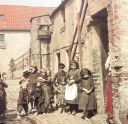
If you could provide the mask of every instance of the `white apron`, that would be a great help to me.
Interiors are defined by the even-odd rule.
[[[76,84],[72,84],[72,85],[67,84],[66,86],[65,95],[65,100],[73,100],[77,98],[77,85]]]

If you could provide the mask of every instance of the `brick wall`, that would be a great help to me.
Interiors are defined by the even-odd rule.
[[[108,9],[109,18],[108,18],[109,36],[110,45],[111,61],[112,72],[113,80],[113,93],[114,109],[114,113],[116,117],[121,119],[119,120],[117,118],[118,122],[119,123],[125,123],[122,121],[127,119],[125,117],[128,110],[127,101],[128,103],[128,97],[126,91],[127,93],[128,87],[128,40],[127,42],[128,37],[127,33],[128,31],[127,24],[128,26],[127,22],[128,16],[127,18],[128,6],[128,1],[126,0],[114,0],[111,5]],[[119,121],[121,120],[121,122]]]

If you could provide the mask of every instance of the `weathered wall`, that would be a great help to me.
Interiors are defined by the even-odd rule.
[[[77,21],[77,15],[80,8],[78,0],[71,0],[65,4],[65,9],[64,11],[61,7],[60,10],[54,15],[52,15],[53,24],[51,28],[52,29],[51,42],[50,44],[42,44],[42,52],[45,54],[50,53],[50,59],[49,56],[44,55],[44,59],[42,59],[42,62],[44,66],[46,66],[48,61],[48,57],[50,62],[49,64],[52,71],[52,77],[57,72],[58,68],[58,63],[61,62],[65,64],[66,65],[65,70],[68,71],[69,61],[69,56],[68,52],[70,47],[74,32]],[[101,19],[100,18],[101,22],[94,21],[90,16],[86,16],[83,27],[81,35],[82,44],[83,58],[83,66],[86,68],[90,69],[93,73],[94,80],[96,89],[96,94],[98,109],[98,113],[103,113],[105,112],[104,89],[104,65],[107,55],[103,45],[104,40],[101,36],[106,34],[104,33],[103,32],[101,25],[105,23],[105,26],[107,22],[103,22]],[[39,27],[38,22],[38,18],[34,18],[32,22],[32,28],[31,32],[32,38],[31,46],[32,50],[32,54],[39,54],[39,43],[37,31]],[[33,62],[39,66],[39,55],[35,55],[35,59],[34,57]],[[65,22],[63,19],[62,12],[66,13],[65,14]],[[99,8],[97,11],[95,9],[95,14],[101,11]],[[107,6],[106,3],[104,7],[103,5],[103,8]],[[77,50],[77,55],[79,52],[79,50]],[[92,7],[94,7],[95,4],[94,3]],[[104,29],[107,30],[107,29],[108,28]]]
[[[32,19],[31,26],[31,54],[32,60],[31,64],[34,65],[36,65],[39,69],[44,68],[50,68],[50,48],[49,46],[50,42],[50,38],[48,39],[40,39],[39,36],[39,32],[38,32],[41,25],[51,25],[51,22],[49,18],[49,16],[39,16],[41,17],[36,17]]]
[[[95,0],[88,0],[88,4],[89,2],[88,6],[89,4],[88,9],[89,7],[88,11],[89,15],[93,15],[105,8],[111,3],[111,0],[99,0],[101,1]]]
[[[56,71],[57,73],[58,68],[57,53],[60,53],[60,62],[62,62],[67,65],[66,66],[65,70],[67,71],[68,69],[69,64],[69,60],[67,51],[69,50],[69,46],[71,43],[73,36],[75,28],[77,21],[77,15],[79,11],[80,7],[79,3],[80,5],[81,4],[80,1],[78,3],[78,0],[70,0],[65,6],[65,10],[62,11],[65,11],[65,23],[63,20],[62,16],[61,11],[58,11],[55,16],[54,14],[53,21],[54,19],[53,29],[53,33],[51,42],[53,57],[53,61],[55,66],[53,68],[54,73],[53,71],[53,73],[54,75]],[[64,29],[62,32],[61,29],[64,28]]]
[[[30,45],[32,58],[32,62],[31,63],[38,66],[38,68],[40,64],[39,55],[39,43],[38,36],[38,32],[39,24],[38,26],[39,21],[38,20],[40,19],[36,18],[32,20],[31,25],[31,41]]]
[[[104,51],[104,49],[102,45],[102,41],[100,36],[101,34],[100,24],[94,24],[92,25],[91,25],[87,27],[87,25],[84,25],[84,29],[85,28],[82,32],[82,39],[84,43],[83,44],[83,64],[84,68],[86,68],[90,69],[93,73],[93,75],[95,86],[96,87],[95,90],[97,101],[98,113],[104,113],[105,111],[104,104],[105,106],[104,95],[104,76],[103,78],[104,63],[102,61],[103,57],[102,55],[102,51]],[[87,24],[86,20],[85,23],[86,24]]]
[[[108,9],[108,12],[109,16],[108,20],[109,26],[108,24],[109,30],[109,36],[110,46],[111,62],[113,81],[113,97],[114,113],[116,118],[119,122],[117,123],[120,123],[121,122],[117,119],[120,118],[122,124],[128,123],[123,120],[126,120],[126,114],[128,110],[128,106],[127,105],[128,101],[128,97],[127,93],[128,89],[128,40],[128,30],[127,25],[128,15],[127,17],[128,9],[128,1],[126,0],[114,0],[111,5]]]
[[[9,68],[9,62],[11,58],[16,59],[23,54],[29,50],[30,44],[30,32],[24,31],[0,31],[0,34],[5,34],[5,47],[4,49],[0,49],[0,71],[2,71],[3,73],[3,71],[7,72]]]
[[[89,69],[93,72],[96,89],[96,94],[98,109],[98,113],[104,113],[105,111],[104,104],[105,106],[104,99],[104,87],[103,72],[104,66],[102,62],[102,56],[101,51],[105,50],[104,49],[102,45],[102,43],[100,35],[102,31],[100,29],[99,25],[90,25],[91,18],[89,17],[91,16],[86,16],[83,27],[81,35],[82,46],[83,56],[83,65],[84,67]],[[69,46],[71,43],[73,36],[75,28],[77,21],[77,15],[78,11],[76,11],[76,7],[79,7],[75,4],[78,2],[70,0],[65,6],[65,24],[62,19],[61,11],[58,11],[56,15],[53,18],[54,21],[53,26],[53,33],[51,43],[52,52],[53,56],[52,58],[53,64],[52,68],[53,72],[53,76],[58,69],[58,62],[59,64],[58,56],[56,55],[60,54],[60,62],[63,62],[66,66],[65,70],[67,71],[68,70],[69,62],[69,58],[67,52],[70,47]],[[62,32],[61,33],[61,28],[63,27],[66,29]],[[79,51],[77,48],[77,53],[79,53]]]

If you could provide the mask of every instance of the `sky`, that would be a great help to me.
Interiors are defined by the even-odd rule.
[[[61,0],[0,0],[0,5],[17,5],[32,6],[39,6],[43,7],[41,6],[46,7],[44,6],[49,7],[54,7],[58,6],[61,2]]]

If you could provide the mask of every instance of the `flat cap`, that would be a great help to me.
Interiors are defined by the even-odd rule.
[[[64,68],[66,66],[62,63],[59,63],[58,66],[60,68]]]

